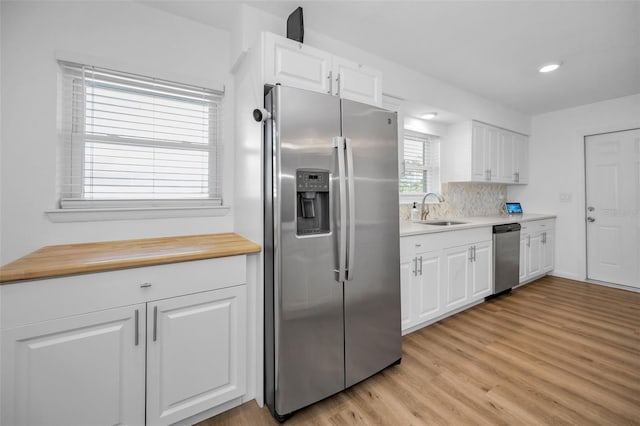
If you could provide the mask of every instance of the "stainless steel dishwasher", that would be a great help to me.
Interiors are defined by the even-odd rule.
[[[521,225],[518,223],[509,223],[511,224],[497,225],[493,227],[493,253],[494,263],[493,272],[494,280],[493,293],[494,295],[510,289],[519,283],[520,238]]]

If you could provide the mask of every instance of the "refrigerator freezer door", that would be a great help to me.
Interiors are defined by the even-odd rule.
[[[276,87],[274,113],[276,142],[273,146],[273,207],[274,225],[279,232],[274,233],[275,260],[274,281],[275,385],[275,408],[278,414],[284,415],[329,396],[344,389],[343,284],[335,279],[338,266],[339,205],[338,152],[333,138],[340,135],[340,99],[331,96],[285,87]],[[329,173],[329,216],[331,220],[328,234],[297,236],[297,206],[298,198],[296,184],[300,170],[316,170]]]
[[[348,216],[355,216],[354,232],[349,231],[349,246],[354,248],[353,252],[348,252],[347,267],[347,280],[344,284],[345,310],[345,367],[346,387],[350,386],[372,375],[397,361],[401,358],[401,336],[398,190],[397,135],[396,114],[370,106],[342,99],[342,135],[350,141],[353,160],[351,170],[347,159],[347,172],[353,182],[354,192],[348,194],[349,204],[356,210]]]

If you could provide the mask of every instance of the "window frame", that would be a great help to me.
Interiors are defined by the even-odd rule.
[[[407,170],[418,170],[426,173],[430,172],[433,173],[432,179],[436,182],[433,187],[426,187],[424,192],[401,192],[399,186],[399,198],[400,204],[404,204],[416,202],[421,202],[424,195],[429,192],[441,193],[440,162],[440,147],[441,139],[438,135],[427,134],[404,128],[401,150],[401,161],[399,181],[403,178]],[[417,139],[425,143],[431,143],[437,146],[438,151],[437,156],[437,165],[432,164],[420,166],[407,166],[407,162],[405,158],[405,142],[407,138]]]
[[[158,210],[158,217],[178,217],[177,210],[186,209],[185,216],[220,216],[229,211],[229,207],[223,205],[223,196],[222,167],[223,163],[222,114],[224,95],[224,86],[219,90],[121,71],[117,71],[110,68],[80,64],[62,59],[58,59],[62,77],[61,98],[71,97],[71,101],[61,102],[63,127],[60,140],[62,152],[66,150],[68,157],[59,161],[58,209],[46,212],[52,221],[69,221],[60,218],[58,213],[68,211],[76,211],[82,216],[95,216],[105,221],[105,212],[121,212],[115,214],[116,219],[123,219],[122,212],[149,212],[144,217],[153,217],[152,210]],[[185,141],[171,142],[141,138],[129,138],[118,135],[105,136],[85,133],[86,98],[88,85],[82,80],[78,86],[72,81],[81,77],[68,75],[65,66],[82,72],[86,69],[97,70],[135,79],[139,88],[144,84],[154,84],[167,85],[176,90],[193,88],[207,93],[206,101],[215,108],[215,112],[209,112],[208,122],[209,140],[205,148],[200,144]],[[85,152],[88,143],[122,144],[129,147],[140,146],[203,151],[208,153],[208,169],[207,174],[208,196],[202,197],[133,198],[84,198],[84,170]],[[74,115],[74,111],[82,111],[80,116]],[[79,123],[82,123],[82,131],[78,131]],[[77,88],[81,88],[81,93],[76,93]],[[91,211],[95,211],[97,215],[90,215]],[[76,96],[80,96],[80,101],[76,100]]]

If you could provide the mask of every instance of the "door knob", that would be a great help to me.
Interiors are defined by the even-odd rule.
[[[591,217],[587,217],[587,222],[595,222],[595,218]]]
[[[586,209],[591,212],[595,210],[596,209],[592,206],[590,206]]]

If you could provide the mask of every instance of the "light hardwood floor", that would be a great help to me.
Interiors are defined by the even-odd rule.
[[[512,293],[482,304],[403,337],[403,362],[341,393],[300,411],[287,421],[285,425],[425,425],[440,424],[463,425],[469,424],[506,425],[562,424],[585,425],[640,425],[640,294],[554,277],[545,277]],[[198,426],[237,425],[277,425],[266,408],[261,409],[253,401],[203,422]]]

